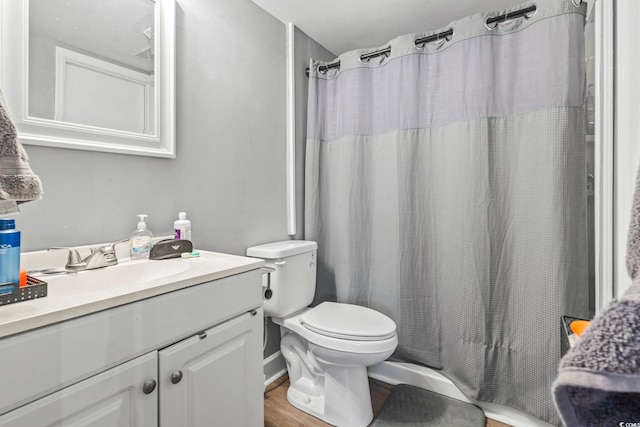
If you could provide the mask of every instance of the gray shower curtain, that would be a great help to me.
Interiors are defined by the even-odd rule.
[[[584,110],[584,4],[577,6],[570,0],[536,0],[536,13],[487,27],[486,19],[502,12],[475,15],[452,23],[453,37],[416,47],[413,40],[433,33],[405,35],[390,41],[391,54],[362,62],[359,56],[378,49],[351,51],[340,56],[340,69],[318,69],[327,64],[312,60],[310,70],[305,189],[305,238],[319,242],[318,298],[369,306],[396,320],[400,344],[394,356],[439,368],[471,399],[512,406],[554,424],[560,423],[549,394],[560,356],[560,315],[584,317],[588,314]]]

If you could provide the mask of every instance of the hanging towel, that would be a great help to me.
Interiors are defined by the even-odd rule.
[[[565,355],[561,361],[558,375],[553,385],[554,401],[565,426],[613,426],[640,422],[640,279],[637,279],[620,300],[594,319],[575,346]]]
[[[34,174],[29,165],[27,154],[17,138],[17,131],[5,102],[2,92],[0,90],[0,214],[13,213],[18,212],[17,204],[42,198],[42,185],[38,176]]]
[[[553,397],[560,416],[566,426],[604,426],[633,425],[640,422],[640,245],[640,171],[637,179],[627,243],[627,270],[633,281],[631,286],[620,300],[614,303],[600,315],[593,319],[578,342],[561,360],[557,378],[553,384]]]
[[[639,169],[636,181],[635,192],[633,200],[630,225],[627,242],[626,265],[629,276],[633,279],[637,278],[640,268],[640,171]]]

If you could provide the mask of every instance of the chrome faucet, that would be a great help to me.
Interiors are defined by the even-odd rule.
[[[116,245],[120,243],[124,243],[129,241],[129,239],[123,239],[116,241],[100,247],[92,249],[92,253],[95,251],[102,254],[106,261],[106,266],[110,266],[117,265],[118,262],[115,249]],[[90,255],[88,258],[92,256]]]
[[[116,256],[115,247],[118,243],[123,243],[128,241],[128,239],[124,239],[109,244],[91,249],[91,253],[86,258],[82,259],[78,252],[75,248],[65,247],[50,247],[49,250],[68,250],[69,254],[65,268],[67,270],[75,271],[95,269],[110,266],[117,265],[118,261]]]

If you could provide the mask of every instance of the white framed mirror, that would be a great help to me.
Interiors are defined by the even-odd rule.
[[[1,0],[0,5],[0,85],[15,122],[21,142],[34,145],[174,158],[175,149],[175,0]]]

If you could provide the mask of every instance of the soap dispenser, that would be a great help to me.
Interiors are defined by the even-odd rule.
[[[144,219],[149,215],[143,214],[139,214],[138,216],[140,220],[137,225],[137,229],[131,234],[129,242],[130,246],[130,253],[131,259],[148,259],[152,244],[153,234],[147,229],[147,225]]]

